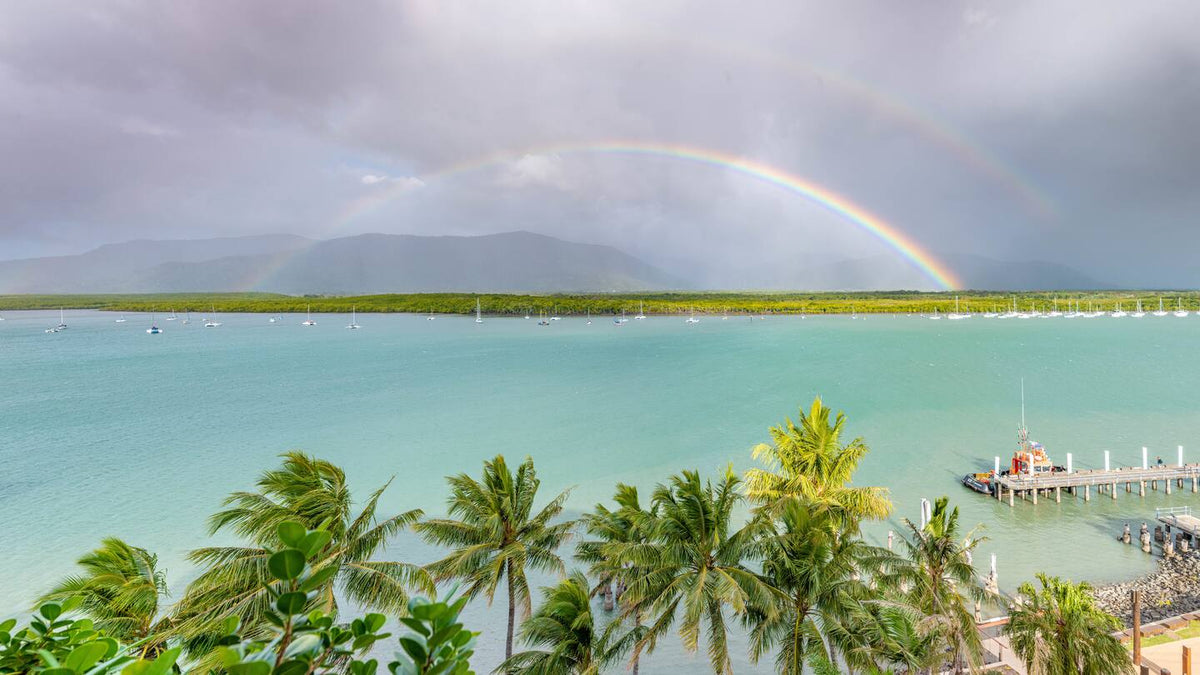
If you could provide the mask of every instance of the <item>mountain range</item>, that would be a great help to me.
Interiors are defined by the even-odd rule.
[[[671,265],[668,271],[609,246],[576,243],[534,233],[520,231],[481,236],[433,236],[366,234],[318,241],[288,234],[196,240],[141,240],[105,245],[81,255],[0,261],[0,293],[120,293],[264,291],[291,294],[367,294],[397,292],[615,292],[649,290],[738,289],[789,290],[856,290],[929,288],[929,282],[918,269],[892,255],[829,262],[788,259],[756,265],[744,271],[724,269],[715,261]],[[1057,263],[1031,261],[1005,262],[976,256],[944,255],[941,259],[959,272],[964,287],[980,290],[1093,289],[1110,287]]]

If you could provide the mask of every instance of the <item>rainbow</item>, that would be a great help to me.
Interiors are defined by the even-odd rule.
[[[677,159],[727,170],[772,184],[805,198],[861,228],[906,259],[939,287],[948,290],[961,287],[961,281],[951,269],[899,229],[838,193],[798,176],[761,162],[715,150],[680,145],[639,141],[605,141],[601,142],[554,145],[512,153],[500,153],[458,163],[420,177],[426,183],[456,175],[500,165],[526,155],[557,155],[595,153]],[[383,187],[366,196],[351,203],[334,222],[331,231],[340,231],[351,221],[402,196],[411,190],[410,186],[403,185],[396,187]],[[283,259],[273,270],[287,262]]]

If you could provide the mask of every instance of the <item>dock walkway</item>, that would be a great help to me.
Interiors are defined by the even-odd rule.
[[[1136,485],[1139,495],[1144,497],[1148,482],[1152,490],[1157,490],[1161,481],[1165,494],[1171,494],[1173,487],[1184,488],[1185,481],[1190,481],[1191,492],[1196,493],[1200,487],[1200,464],[1193,463],[1110,469],[1094,469],[1030,475],[1026,474],[999,476],[996,481],[995,497],[1002,501],[1007,491],[1010,507],[1014,502],[1014,495],[1031,498],[1035,505],[1038,501],[1038,495],[1052,492],[1056,501],[1060,501],[1063,489],[1074,495],[1082,494],[1085,501],[1090,500],[1092,487],[1096,489],[1097,494],[1107,493],[1116,500],[1120,485],[1124,484],[1126,493],[1131,493]],[[1200,518],[1195,525],[1200,528]]]

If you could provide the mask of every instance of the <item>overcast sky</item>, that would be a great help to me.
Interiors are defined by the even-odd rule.
[[[1154,285],[1188,277],[1200,253],[1200,2],[1179,1],[812,2],[528,1],[328,2],[217,0],[178,2],[8,0],[0,5],[0,259],[81,252],[102,243],[138,238],[189,238],[283,232],[322,238],[366,232],[473,234],[525,229],[579,241],[612,244],[656,263],[715,271],[889,254],[889,248],[851,223],[784,189],[730,170],[667,157],[563,150],[611,141],[680,145],[757,161],[837,192],[936,252],[1056,261],[1117,283]]]

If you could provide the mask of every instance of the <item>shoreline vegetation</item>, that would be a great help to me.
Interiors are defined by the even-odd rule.
[[[484,314],[492,316],[521,316],[555,312],[563,316],[635,314],[642,310],[648,315],[679,315],[693,312],[704,315],[919,314],[956,312],[968,313],[1005,312],[1016,303],[1018,311],[1067,311],[1074,302],[1083,310],[1112,311],[1118,307],[1133,313],[1139,300],[1147,313],[1158,310],[1160,299],[1168,312],[1179,306],[1188,311],[1200,311],[1200,291],[1156,290],[1100,291],[1066,291],[1010,292],[949,291],[945,292],[887,291],[868,292],[678,292],[558,294],[451,293],[386,294],[351,296],[322,295],[294,296],[265,293],[219,293],[0,295],[0,311],[76,309],[134,312],[204,312],[212,310],[223,313],[303,313],[309,308],[318,313],[398,313],[460,315],[473,314],[478,299]]]
[[[769,430],[769,441],[753,449],[757,467],[739,475],[729,467],[707,472],[686,469],[659,478],[650,491],[618,483],[611,501],[597,504],[576,520],[563,515],[569,490],[542,489],[532,458],[509,463],[501,455],[484,462],[482,473],[449,476],[446,516],[428,519],[420,508],[389,515],[378,506],[393,479],[355,501],[341,467],[298,451],[288,452],[249,489],[231,493],[207,522],[209,533],[237,534],[234,545],[197,547],[188,557],[200,573],[175,597],[154,553],[110,535],[79,558],[77,571],[47,590],[29,623],[0,622],[0,673],[163,675],[170,671],[271,675],[347,672],[375,675],[390,616],[407,629],[387,669],[394,674],[470,674],[475,634],[456,620],[465,603],[494,602],[507,612],[504,660],[491,672],[518,675],[590,675],[631,672],[664,641],[679,640],[687,652],[703,654],[715,674],[733,673],[731,631],[745,631],[749,660],[761,670],[785,673],[973,673],[989,659],[976,623],[982,606],[1009,612],[1005,634],[1029,673],[1129,673],[1131,660],[1116,636],[1120,620],[1096,605],[1089,585],[1043,575],[1020,585],[1018,603],[1001,592],[972,565],[972,552],[985,538],[942,496],[923,509],[920,524],[899,518],[895,547],[874,546],[862,538],[861,524],[889,517],[893,508],[886,489],[853,484],[853,475],[870,450],[862,438],[848,439],[846,418],[815,399],[809,409]],[[445,556],[423,567],[406,562],[386,542],[405,529],[442,548]],[[541,590],[529,587],[528,571],[548,573],[559,579]],[[342,617],[341,605],[369,614]]]

